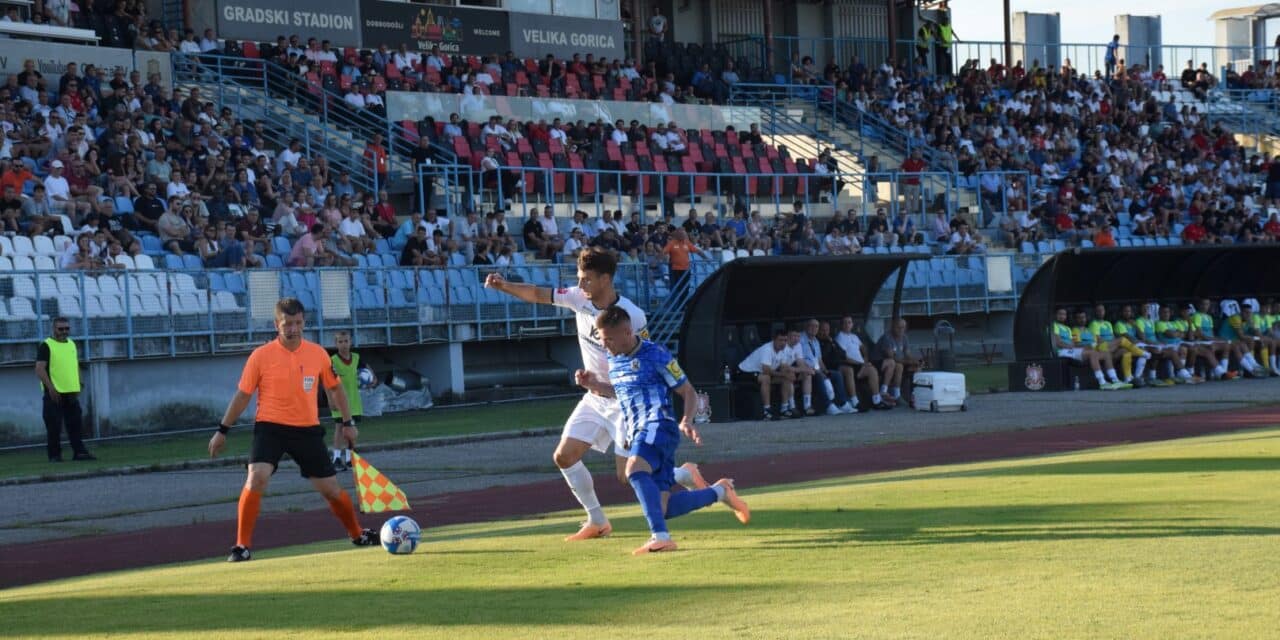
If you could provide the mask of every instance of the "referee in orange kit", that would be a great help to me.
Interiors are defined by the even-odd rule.
[[[236,545],[232,548],[228,562],[250,561],[252,537],[263,493],[282,456],[287,453],[298,465],[301,472],[326,499],[332,512],[341,521],[355,546],[379,545],[378,532],[361,528],[355,508],[349,494],[340,487],[324,439],[324,429],[318,423],[317,390],[324,388],[331,406],[338,408],[343,418],[336,441],[346,440],[353,448],[358,434],[350,415],[346,396],[325,349],[302,338],[304,326],[304,307],[297,299],[287,298],[279,301],[274,309],[278,338],[254,350],[246,363],[237,390],[207,448],[213,458],[224,448],[229,426],[237,420],[257,391],[258,401],[247,478],[239,499]]]

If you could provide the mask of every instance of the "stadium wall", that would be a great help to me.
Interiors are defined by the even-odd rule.
[[[151,434],[206,427],[220,419],[236,387],[248,353],[125,361],[94,361],[82,367],[81,374],[85,437],[109,437]],[[458,397],[473,392],[542,384],[568,387],[573,370],[581,366],[576,337],[557,336],[524,340],[440,344],[356,349],[379,376],[389,372],[410,370],[422,376],[433,397]],[[0,387],[8,391],[0,396],[0,447],[42,444],[45,438],[40,388],[31,366],[0,368]],[[467,366],[475,367],[486,385],[468,390]],[[252,402],[243,417],[247,420],[252,417],[256,405]]]

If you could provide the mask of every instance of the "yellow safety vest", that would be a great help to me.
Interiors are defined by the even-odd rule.
[[[940,38],[944,47],[950,48],[951,44],[952,44],[953,34],[951,25],[947,24],[942,24],[938,26]]]
[[[48,375],[56,391],[61,394],[68,393],[77,393],[81,390],[79,374],[78,352],[74,341],[69,339],[64,342],[60,342],[51,338],[46,338],[45,342],[49,350]]]

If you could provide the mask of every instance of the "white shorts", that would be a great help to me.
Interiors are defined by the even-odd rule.
[[[625,447],[625,428],[620,405],[617,400],[587,393],[582,398],[564,425],[562,438],[570,438],[590,444],[593,449],[602,453],[607,452],[610,442],[614,442],[616,454],[625,457],[629,455]]]
[[[1081,363],[1083,356],[1083,348],[1063,348],[1058,350],[1058,356],[1064,358],[1068,358]]]

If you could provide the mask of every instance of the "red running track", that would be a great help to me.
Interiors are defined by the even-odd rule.
[[[1111,445],[1173,439],[1280,424],[1280,406],[1242,410],[1192,414],[957,436],[937,439],[781,454],[704,465],[704,475],[718,478],[717,471],[728,466],[740,487],[753,487],[920,467],[1066,452]],[[0,546],[0,588],[96,573],[210,558],[228,548],[234,539],[235,521],[231,520],[68,539]],[[411,515],[434,526],[495,520],[576,508],[561,479],[526,484],[412,498],[419,506]],[[261,517],[255,533],[256,548],[265,549],[342,538],[341,528],[326,508],[297,513],[274,513]],[[634,494],[607,474],[596,475],[596,488],[604,505],[634,501]]]

